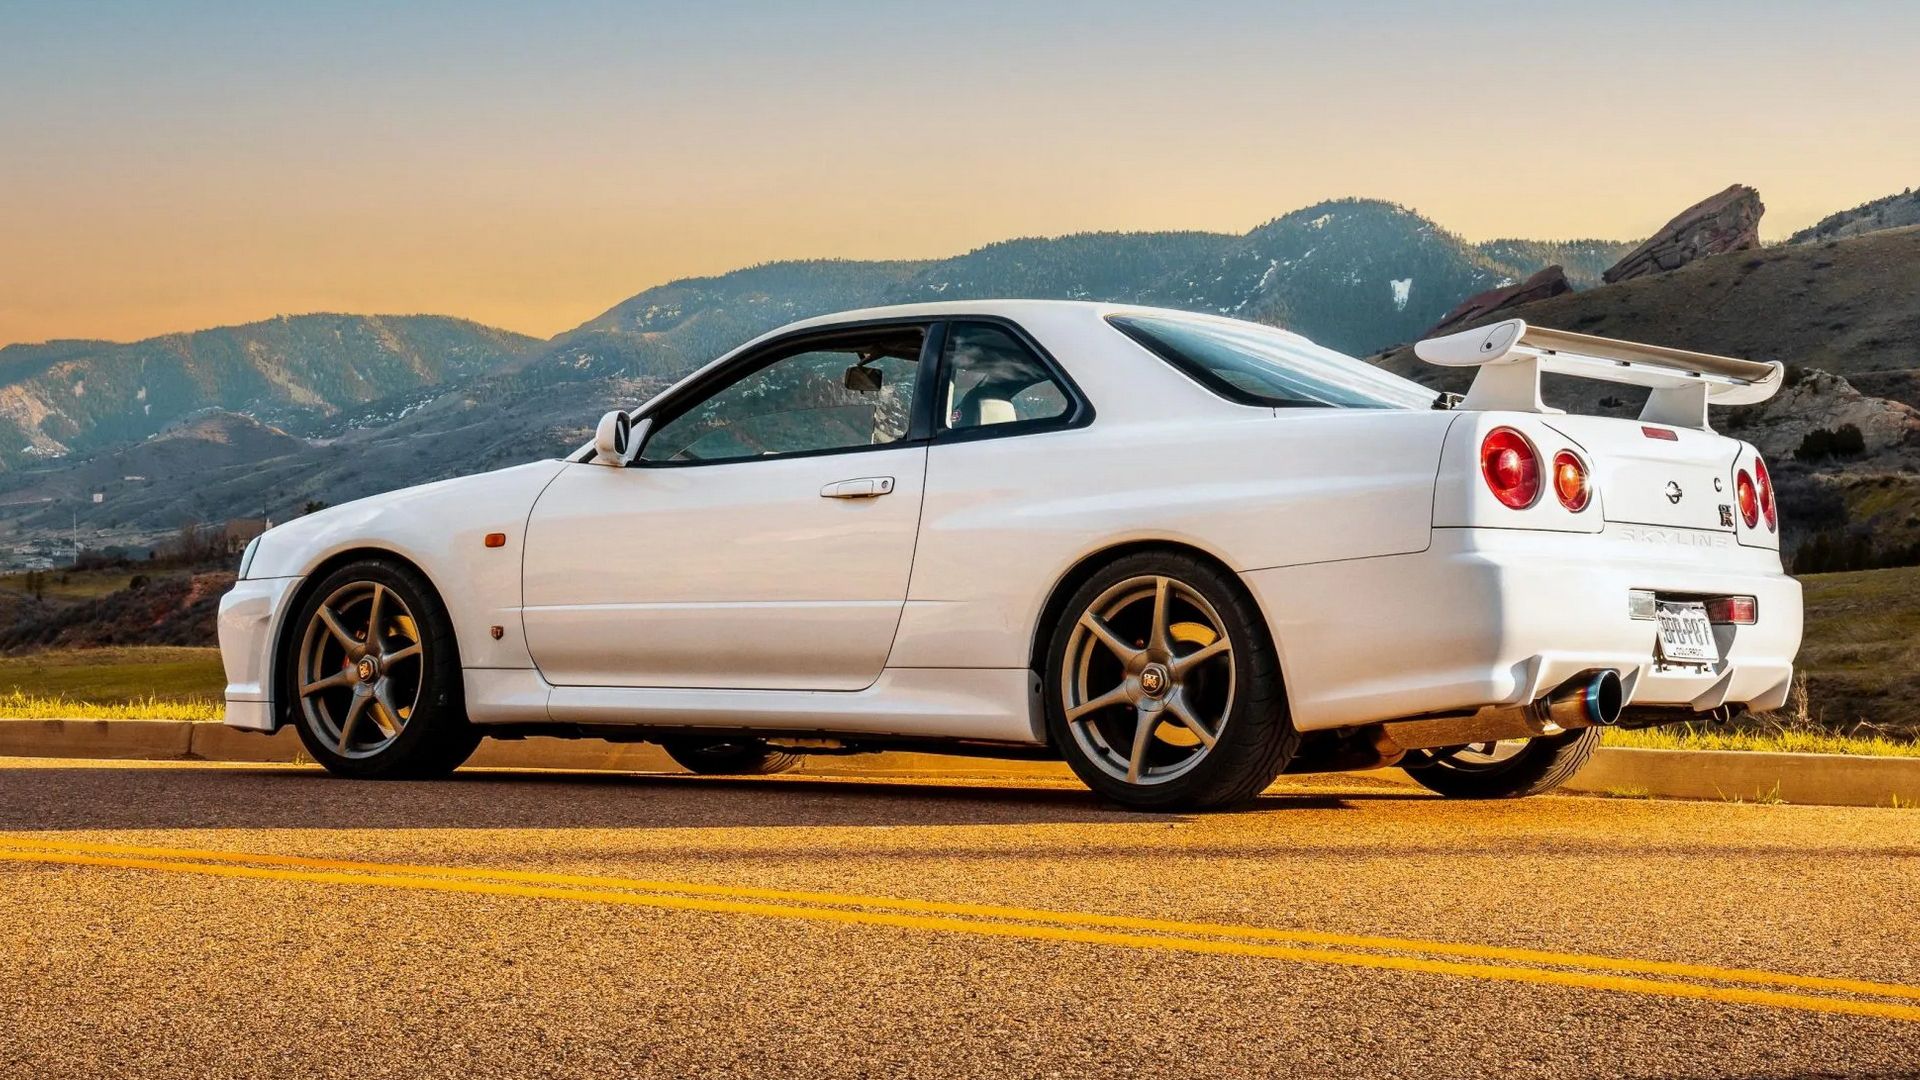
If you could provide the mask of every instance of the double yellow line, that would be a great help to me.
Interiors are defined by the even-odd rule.
[[[936,932],[1328,964],[1590,990],[1650,995],[1920,1022],[1920,987],[1747,969],[1460,943],[911,899],[475,867],[442,867],[207,850],[75,842],[0,835],[0,861],[170,872],[228,878],[558,900]]]

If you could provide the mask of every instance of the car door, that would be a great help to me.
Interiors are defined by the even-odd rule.
[[[544,492],[531,513],[524,557],[524,627],[533,660],[554,685],[848,691],[871,686],[885,665],[906,597],[923,492],[928,424],[922,374],[929,326],[891,323],[817,332],[766,346],[667,399],[650,417],[654,425],[631,466],[571,463]]]

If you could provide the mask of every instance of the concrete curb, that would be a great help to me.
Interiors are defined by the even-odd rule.
[[[1567,790],[1620,795],[1643,790],[1649,794],[1677,798],[1846,806],[1920,806],[1920,758],[1904,758],[1796,753],[1661,750],[1632,748],[1602,748],[1567,786]]]
[[[1602,748],[1564,790],[1596,794],[1840,806],[1920,805],[1920,758],[1881,758],[1841,755]],[[248,763],[287,763],[307,760],[296,735],[289,728],[267,737],[214,723],[152,720],[0,719],[0,756],[113,760],[199,760]],[[655,745],[544,738],[485,741],[469,764],[480,767],[653,772],[683,772]],[[828,776],[920,776],[1073,779],[1065,764],[902,753],[810,759],[800,772]],[[1360,774],[1376,779],[1412,784],[1405,773],[1389,769]]]

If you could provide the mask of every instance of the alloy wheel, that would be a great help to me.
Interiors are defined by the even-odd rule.
[[[397,740],[418,707],[425,669],[419,625],[408,605],[394,590],[378,582],[358,581],[345,584],[326,597],[310,619],[300,651],[297,673],[301,712],[311,731],[343,757],[366,758],[378,754]]]
[[[1127,578],[1101,593],[1079,616],[1068,639],[1059,674],[1068,729],[1085,756],[1102,771],[1131,785],[1163,784],[1189,772],[1208,756],[1223,735],[1234,701],[1235,677],[1233,642],[1219,613],[1200,593],[1171,576],[1157,575]]]

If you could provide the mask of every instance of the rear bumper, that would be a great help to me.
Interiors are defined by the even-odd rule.
[[[1606,667],[1620,672],[1629,705],[1709,709],[1725,704],[1777,709],[1787,698],[1802,631],[1801,586],[1780,570],[1777,551],[1737,546],[1728,534],[1692,533],[1697,543],[1648,542],[1647,531],[1610,525],[1595,534],[1576,534],[1494,529],[1435,529],[1429,550],[1417,554],[1253,571],[1243,575],[1268,616],[1280,653],[1296,725],[1304,731],[1343,727],[1441,711],[1528,703],[1583,671]],[[1628,592],[1635,589],[1710,595],[1753,595],[1758,600],[1758,622],[1748,626],[1715,626],[1722,662],[1714,671],[1661,665],[1655,658],[1655,625],[1629,616]]]
[[[238,728],[272,732],[276,726],[271,695],[272,681],[273,645],[288,597],[301,581],[301,577],[241,579],[220,600],[217,627],[222,659],[227,679],[225,724]]]

